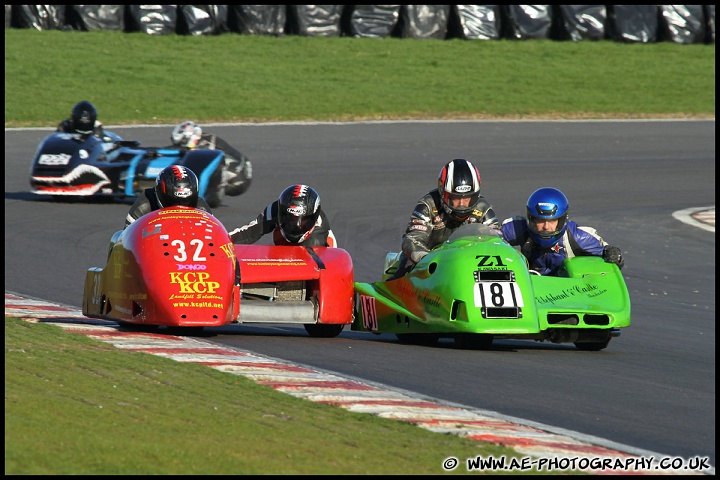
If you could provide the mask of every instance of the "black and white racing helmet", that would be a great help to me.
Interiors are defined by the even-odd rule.
[[[442,207],[446,213],[456,220],[463,221],[468,218],[478,203],[480,196],[481,177],[478,169],[470,161],[463,159],[454,159],[445,165],[440,172],[438,180],[438,192],[441,197]],[[460,198],[466,200],[459,202]]]
[[[287,187],[280,195],[278,209],[278,224],[282,235],[288,242],[295,243],[301,243],[307,239],[311,235],[320,214],[320,198],[318,193],[312,188],[307,185],[301,184],[297,184]]]
[[[185,206],[197,208],[199,195],[198,178],[191,170],[184,166],[176,165],[171,165],[162,170],[156,179],[155,189],[159,202],[162,207],[178,206]]]

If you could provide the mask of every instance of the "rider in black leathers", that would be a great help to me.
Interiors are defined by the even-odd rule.
[[[467,223],[482,223],[499,230],[499,222],[491,205],[480,193],[481,180],[479,170],[470,162],[464,159],[454,159],[443,167],[439,175],[438,188],[429,192],[420,199],[415,207],[403,237],[401,253],[397,270],[389,280],[400,278],[406,274],[428,253],[436,246],[448,239],[454,230]]]
[[[104,138],[105,134],[101,122],[97,120],[97,111],[93,104],[88,101],[81,101],[74,106],[71,112],[71,116],[60,123],[57,127],[56,132],[74,133],[86,135],[92,134],[100,138]]]
[[[306,185],[298,184],[287,187],[280,195],[279,199],[269,204],[252,222],[229,232],[234,244],[252,244],[259,240],[263,235],[272,233],[274,245],[292,245],[337,247],[337,242],[333,233],[330,229],[330,223],[320,204],[320,197],[314,189]]]
[[[211,209],[204,199],[198,195],[198,181],[196,175],[187,167],[176,165],[172,165],[162,170],[156,180],[156,186],[145,189],[138,197],[127,214],[125,222],[125,228],[142,216],[153,211],[172,206],[187,206],[197,208],[212,213]]]

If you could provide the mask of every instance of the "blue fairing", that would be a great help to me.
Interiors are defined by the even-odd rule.
[[[168,166],[178,163],[180,156],[180,151],[167,149],[156,149],[157,157],[148,162],[142,175],[147,180],[154,180],[161,171]],[[125,194],[129,196],[133,196],[137,194],[134,184],[139,174],[137,171],[142,162],[147,162],[148,149],[124,149],[125,153],[131,152],[135,154],[128,166],[127,177],[125,183]]]
[[[219,204],[219,197],[224,191],[223,177],[225,170],[225,152],[221,150],[194,149],[189,151],[184,149],[168,147],[141,147],[139,141],[123,140],[114,133],[106,131],[103,139],[93,136],[54,132],[43,139],[36,152],[31,169],[30,182],[33,193],[45,195],[89,196],[94,195],[110,195],[122,198],[138,196],[143,189],[153,186],[160,171],[171,165],[180,164],[192,169],[199,178],[199,194],[204,198],[209,197]]]
[[[198,175],[199,185],[199,195],[205,199],[210,180],[212,175],[220,165],[223,160],[224,156],[224,152],[218,150],[217,152],[211,161],[205,169]]]

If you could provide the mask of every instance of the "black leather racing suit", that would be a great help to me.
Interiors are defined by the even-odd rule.
[[[297,245],[287,241],[282,234],[278,222],[278,209],[279,201],[276,200],[265,208],[257,217],[257,218],[248,224],[230,231],[230,235],[234,244],[251,244],[257,242],[263,235],[273,232],[273,245]],[[325,213],[320,208],[320,214],[311,235],[303,242],[299,245],[306,246],[320,246],[337,247],[337,242],[333,233],[330,229],[330,223]]]
[[[130,209],[125,220],[125,228],[142,216],[153,211],[163,208],[160,204],[154,187],[148,187],[138,197]],[[212,214],[211,209],[205,200],[199,196],[197,208]]]
[[[448,239],[454,230],[467,223],[481,223],[499,229],[500,225],[495,213],[490,204],[484,197],[480,196],[477,204],[466,220],[462,221],[454,219],[443,209],[439,192],[435,189],[429,192],[419,200],[414,209],[402,240],[402,250],[397,271],[390,279],[400,278],[408,272],[428,253],[436,246]]]
[[[86,133],[84,132],[77,132],[73,124],[72,118],[68,118],[59,123],[56,130],[57,132],[74,133]],[[93,135],[102,138],[105,136],[101,121],[96,121],[93,130]]]

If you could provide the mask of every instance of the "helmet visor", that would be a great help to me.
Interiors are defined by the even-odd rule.
[[[469,214],[475,207],[479,201],[480,193],[478,192],[467,194],[458,194],[446,192],[444,194],[444,202],[452,211],[456,213]]]
[[[296,216],[288,213],[283,216],[280,227],[288,240],[296,242],[300,240],[305,234],[312,230],[316,221],[316,215]]]

